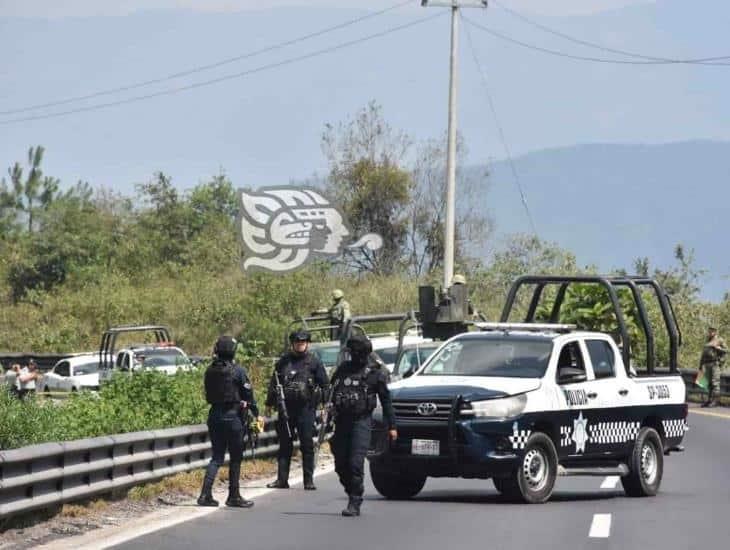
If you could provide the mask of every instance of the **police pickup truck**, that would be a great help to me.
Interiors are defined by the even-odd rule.
[[[473,330],[449,338],[413,376],[390,385],[399,437],[390,444],[376,423],[369,459],[372,480],[378,492],[389,498],[409,498],[421,491],[428,477],[491,478],[497,491],[511,498],[537,504],[549,500],[558,476],[581,475],[618,475],[628,496],[655,496],[662,480],[664,455],[679,450],[687,427],[684,383],[676,367],[676,353],[681,337],[665,293],[654,281],[635,278],[600,278],[616,310],[621,341],[628,342],[626,323],[618,305],[617,285],[632,291],[647,344],[648,369],[639,376],[629,365],[628,347],[620,350],[611,334],[576,330],[575,325],[556,323],[561,306],[553,307],[550,323],[533,322],[538,299],[534,297],[524,323],[508,322],[516,292],[513,287],[500,323],[474,323]],[[638,286],[645,283],[656,291],[669,335],[671,364],[666,374],[654,372],[654,336]],[[595,282],[594,278],[540,278],[518,280],[516,284],[537,283],[540,294],[548,281],[567,287],[572,283]],[[557,293],[560,302],[565,296],[565,288]]]

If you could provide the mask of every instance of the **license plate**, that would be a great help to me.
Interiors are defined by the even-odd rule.
[[[436,440],[412,439],[411,451],[413,455],[439,456],[440,452],[440,442]]]

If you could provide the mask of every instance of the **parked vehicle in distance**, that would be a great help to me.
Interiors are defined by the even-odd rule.
[[[104,383],[110,380],[114,372],[132,372],[144,369],[152,369],[171,375],[182,369],[190,369],[194,365],[186,353],[172,342],[169,329],[163,326],[152,325],[150,326],[127,326],[108,329],[103,335],[99,355],[100,375],[100,383]],[[122,334],[145,333],[153,332],[156,341],[152,343],[137,344],[129,345],[118,351],[114,351],[118,336]]]
[[[394,381],[407,377],[411,375],[421,368],[429,357],[436,351],[443,342],[437,341],[425,341],[421,342],[417,342],[404,345],[397,358],[392,373],[391,379]]]
[[[340,341],[328,341],[326,342],[315,342],[311,343],[309,349],[313,354],[317,356],[324,367],[329,376],[334,369],[338,365],[340,354]]]
[[[395,368],[397,358],[399,354],[399,338],[398,334],[372,336],[371,340],[373,348],[373,352],[381,359],[386,366],[389,372],[393,373]],[[433,343],[431,339],[422,337],[416,330],[409,330],[403,337],[401,345],[404,349],[408,346],[414,346]],[[435,343],[436,345],[433,349],[441,343]]]
[[[99,352],[74,356],[58,361],[50,371],[44,374],[39,384],[43,392],[76,392],[84,390],[99,391]]]

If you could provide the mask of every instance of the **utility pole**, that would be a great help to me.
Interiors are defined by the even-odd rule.
[[[422,7],[449,7],[452,13],[451,26],[450,74],[448,117],[447,170],[446,205],[446,217],[444,229],[444,267],[443,290],[448,289],[451,285],[454,267],[455,236],[456,154],[456,135],[457,119],[456,115],[457,87],[458,37],[458,24],[459,16],[458,9],[466,7],[487,7],[487,0],[421,0]]]

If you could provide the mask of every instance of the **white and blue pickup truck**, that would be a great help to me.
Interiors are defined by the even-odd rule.
[[[554,323],[474,323],[473,330],[449,338],[412,377],[390,384],[399,437],[391,443],[376,426],[369,456],[371,476],[376,489],[387,498],[409,498],[421,491],[428,477],[491,478],[499,493],[533,504],[548,501],[559,475],[619,475],[626,493],[632,496],[656,495],[662,479],[664,455],[679,450],[688,424],[684,383],[676,368],[664,374],[652,372],[642,377],[626,366],[622,353],[611,336],[601,332],[578,331],[574,325]]]

